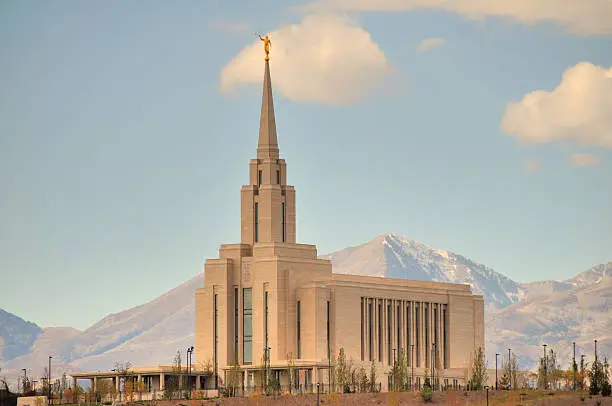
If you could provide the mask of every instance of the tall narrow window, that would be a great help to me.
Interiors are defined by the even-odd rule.
[[[408,302],[406,309],[406,342],[407,346],[406,348],[408,352],[407,357],[408,355],[408,366],[412,366],[414,354],[413,353],[413,347],[411,347],[412,342],[411,337],[411,323],[412,319],[411,314],[411,302]]]
[[[243,291],[243,364],[252,364],[252,288],[244,288]]]
[[[234,287],[234,342],[234,360],[238,365],[239,361],[239,289]]]
[[[424,331],[425,335],[424,339],[425,355],[425,367],[428,368],[429,366],[429,351],[430,353],[429,344],[429,305],[425,303],[424,314]]]
[[[285,202],[282,202],[282,240],[284,243],[286,239],[285,226]]]
[[[364,299],[362,296],[361,301],[361,305],[360,309],[361,311],[360,315],[361,315],[360,321],[361,333],[361,360],[363,361],[365,360],[365,356],[364,335],[365,322],[364,317]]]
[[[402,322],[401,315],[401,307],[398,305],[396,308],[396,320],[397,324],[396,327],[397,337],[396,346],[397,344],[398,360],[399,358],[399,352],[402,347],[401,334],[401,320]]]
[[[327,301],[327,309],[326,307],[327,313],[327,354],[329,360],[331,356],[330,336],[330,301]]]
[[[434,336],[432,341],[434,342],[434,354],[432,360],[432,368],[438,368],[438,354],[440,353],[438,336],[439,330],[438,321],[439,323],[438,316],[438,305],[434,304],[433,310],[434,326]]]
[[[368,300],[368,348],[369,360],[372,361],[373,359],[373,305],[371,300]]]
[[[259,187],[262,183],[262,170],[259,170],[258,173],[258,185]]]
[[[447,360],[448,358],[448,346],[447,348],[448,343],[447,338],[447,312],[446,305],[443,305],[442,316],[442,325],[443,347],[443,367],[444,369],[448,368]]]
[[[420,351],[420,345],[421,339],[420,334],[422,330],[421,329],[420,324],[421,320],[420,307],[417,303],[416,307],[415,316],[415,338],[416,336],[415,343],[416,365],[416,367],[420,367],[421,362]]]
[[[214,330],[214,349],[213,353],[215,372],[215,386],[218,380],[217,376],[218,372],[218,295],[214,294],[213,302],[214,316],[213,328]]]
[[[378,359],[381,363],[383,360],[383,312],[382,303],[379,303],[378,306]]]
[[[258,213],[258,203],[255,203],[254,209],[254,213],[255,233],[255,242],[258,242],[258,222],[259,218]]]
[[[392,354],[392,308],[391,304],[387,304],[387,338],[388,364],[391,365],[392,363],[391,352]]]
[[[265,291],[264,296],[265,321],[264,319],[265,326],[265,347],[268,348],[269,340],[269,311],[268,300],[269,296],[267,291]]]
[[[276,183],[279,184],[280,184],[280,170],[277,170],[276,173]]]
[[[301,359],[301,302],[297,300],[297,359]]]

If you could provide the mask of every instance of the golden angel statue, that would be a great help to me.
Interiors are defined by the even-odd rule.
[[[266,56],[264,60],[269,61],[269,55],[271,43],[271,41],[269,37],[269,35],[267,35],[264,37],[258,34],[259,39],[264,43],[264,48]]]

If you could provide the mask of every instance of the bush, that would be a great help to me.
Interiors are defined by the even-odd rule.
[[[433,393],[431,387],[427,386],[425,386],[421,392],[421,394],[422,398],[425,403],[432,402]]]
[[[602,386],[601,391],[602,396],[610,396],[612,391],[612,386],[609,381],[605,381]]]

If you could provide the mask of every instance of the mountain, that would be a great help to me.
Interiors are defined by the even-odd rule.
[[[612,278],[607,278],[588,284],[579,284],[568,290],[555,291],[539,295],[496,311],[486,313],[486,346],[489,359],[493,359],[496,352],[504,354],[510,347],[517,356],[521,365],[532,367],[542,352],[542,344],[546,344],[558,353],[558,360],[562,367],[567,368],[569,360],[572,356],[572,342],[576,342],[578,360],[583,353],[590,358],[594,350],[594,339],[598,339],[598,354],[612,356]]]
[[[26,321],[21,318],[0,308],[0,361],[13,359],[29,352],[31,346],[43,331],[41,328],[34,323]]]
[[[169,364],[177,350],[193,345],[195,336],[195,289],[203,285],[203,276],[199,275],[145,304],[114,314],[109,315],[84,331],[64,327],[42,329],[37,340],[29,347],[30,351],[22,355],[11,359],[4,363],[4,368],[15,371],[28,366],[34,375],[42,373],[48,354],[54,355],[53,363],[57,369],[68,372],[79,370],[112,369],[115,363],[128,361],[135,365],[148,365]]]
[[[396,278],[429,281],[470,284],[475,293],[483,295],[487,308],[496,309],[505,307],[519,301],[521,297],[525,295],[525,289],[518,283],[500,274],[485,266],[460,255],[444,250],[435,249],[419,242],[390,234],[385,234],[357,247],[350,247],[322,257],[331,260],[334,273],[350,274]]]
[[[435,249],[416,241],[386,233],[364,244],[321,256],[332,261],[334,272],[340,273],[469,284],[474,292],[483,295],[485,300],[486,348],[490,367],[496,352],[506,354],[509,347],[518,355],[521,367],[533,367],[543,343],[559,351],[561,365],[566,366],[572,341],[577,341],[578,353],[592,353],[592,339],[599,339],[600,354],[612,354],[612,262],[596,266],[565,281],[547,281],[519,283],[465,257],[445,250]],[[84,331],[68,328],[41,328],[7,312],[0,311],[0,352],[6,355],[2,366],[3,372],[9,369],[15,375],[24,367],[28,368],[28,374],[41,374],[48,355],[53,354],[54,370],[68,372],[81,370],[107,370],[113,368],[115,363],[128,361],[135,365],[169,364],[178,348],[182,350],[195,343],[195,290],[203,285],[203,278],[201,274],[147,303],[106,317]]]

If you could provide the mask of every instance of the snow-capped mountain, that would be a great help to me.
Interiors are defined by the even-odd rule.
[[[525,295],[524,289],[520,284],[489,268],[460,255],[445,250],[435,249],[419,242],[391,234],[386,234],[377,237],[366,243],[355,247],[351,247],[321,257],[332,260],[333,272],[338,273],[443,282],[469,284],[472,288],[473,292],[484,296],[486,306],[493,309],[502,308],[518,301],[520,297]]]
[[[543,342],[558,350],[565,366],[573,340],[577,342],[580,353],[588,351],[593,339],[599,339],[600,354],[612,354],[612,262],[596,266],[566,281],[549,281],[518,283],[494,271],[463,256],[391,234],[385,234],[361,245],[344,249],[321,257],[331,259],[334,272],[339,273],[470,284],[474,293],[483,294],[486,305],[486,354],[492,364],[495,352],[504,353],[510,347],[518,356],[522,367],[533,367]],[[0,309],[0,353],[5,357],[0,367],[5,375],[8,368],[15,377],[24,366],[30,374],[41,374],[48,355],[53,353],[55,370],[68,372],[82,370],[107,370],[113,368],[115,363],[128,361],[135,365],[169,364],[177,350],[194,344],[195,332],[195,290],[204,284],[203,274],[199,275],[147,303],[104,318],[83,332],[70,328],[41,328]]]

